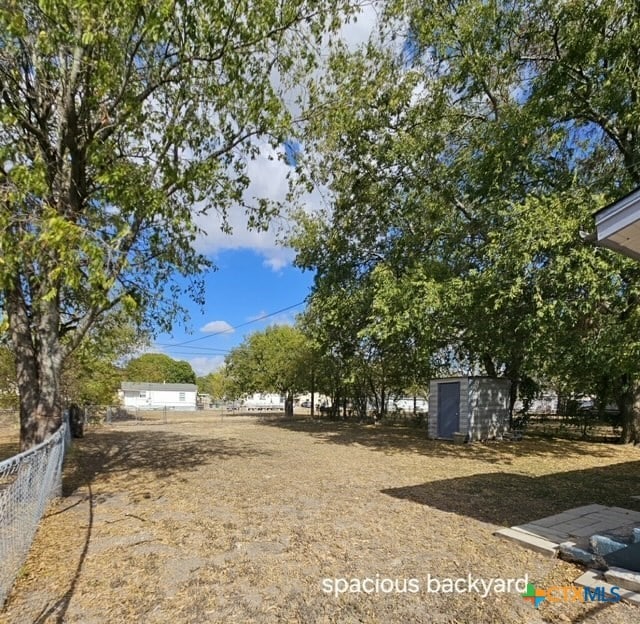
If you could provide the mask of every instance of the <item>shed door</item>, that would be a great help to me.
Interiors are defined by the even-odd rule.
[[[460,382],[449,382],[438,384],[438,437],[443,438],[452,438],[454,432],[459,431],[460,393]]]

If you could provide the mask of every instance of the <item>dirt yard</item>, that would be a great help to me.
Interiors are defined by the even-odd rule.
[[[640,494],[640,448],[545,439],[463,446],[425,440],[424,433],[413,429],[246,417],[217,417],[197,414],[173,419],[168,424],[143,422],[91,427],[85,438],[76,442],[67,460],[63,497],[52,506],[42,523],[31,552],[0,617],[6,623],[128,623],[275,622],[493,623],[588,622],[620,624],[640,622],[640,609],[624,603],[543,603],[537,611],[517,593],[438,593],[432,590],[446,579],[521,579],[525,577],[538,588],[568,584],[582,572],[577,567],[531,552],[492,536],[496,529],[553,514],[570,507],[594,502],[636,508],[630,496]]]

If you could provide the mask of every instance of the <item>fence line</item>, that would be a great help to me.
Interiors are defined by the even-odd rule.
[[[0,608],[1,608],[26,557],[47,504],[52,497],[61,494],[62,465],[65,451],[70,441],[70,431],[67,423],[63,423],[61,427],[49,438],[33,448],[0,462]]]

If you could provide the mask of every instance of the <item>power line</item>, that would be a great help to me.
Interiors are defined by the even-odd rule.
[[[207,360],[221,360],[223,361],[227,358],[228,354],[215,353],[213,354],[202,353],[186,352],[170,352],[169,354],[172,359],[176,358],[180,359],[184,359],[188,358],[190,360],[202,359]]]
[[[229,349],[224,349],[209,347],[192,346],[188,346],[184,348],[187,349],[192,350],[195,352],[201,351],[207,353],[216,353],[214,352],[223,353],[230,353]],[[181,346],[178,344],[170,344],[154,343],[154,347],[171,348]]]
[[[305,300],[273,312],[265,314],[249,321],[233,326],[231,326],[219,331],[213,332],[204,336],[177,343],[161,345],[157,346],[170,347],[174,347],[181,346],[227,333],[228,333],[232,330],[235,330],[271,317],[298,307],[305,304]]]
[[[208,349],[190,350],[194,347],[186,347],[177,351],[172,348],[165,345],[154,345],[170,351],[174,355],[202,356],[207,356],[226,355],[230,353],[230,350],[213,349],[209,350]]]

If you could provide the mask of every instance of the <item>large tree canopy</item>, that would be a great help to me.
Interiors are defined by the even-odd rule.
[[[631,409],[640,375],[638,265],[584,241],[580,231],[593,231],[593,212],[640,182],[640,102],[639,4],[631,1],[574,2],[475,0],[396,1],[386,3],[379,37],[360,50],[335,49],[327,79],[309,88],[313,109],[323,114],[309,115],[307,152],[313,177],[333,190],[331,209],[316,219],[304,216],[294,241],[299,266],[316,270],[315,308],[329,318],[341,309],[325,305],[343,290],[361,290],[360,301],[367,301],[359,323],[352,323],[353,309],[344,308],[344,345],[369,342],[419,345],[432,360],[424,370],[446,363],[510,377],[514,388],[538,380],[555,380],[576,391],[593,392],[603,387],[620,402],[625,414],[625,440],[640,439],[639,421]]]
[[[176,360],[165,354],[157,353],[147,353],[131,360],[127,365],[124,371],[124,377],[126,381],[137,382],[164,383],[183,383],[196,384],[196,376],[190,364],[186,361]]]
[[[128,319],[125,313],[118,310],[104,316],[93,325],[78,348],[65,361],[61,383],[61,389],[64,401],[81,405],[101,406],[112,405],[116,398],[121,383],[124,379],[121,362],[133,352],[147,346],[149,337],[139,331]]]
[[[305,337],[299,329],[286,325],[268,327],[265,331],[253,333],[237,347],[233,349],[225,359],[227,377],[236,395],[254,392],[277,392],[286,395],[285,411],[288,416],[293,415],[293,399],[295,393],[310,387],[309,344]]]
[[[348,2],[305,0],[266,0],[260,3],[177,0],[6,0],[0,13],[0,302],[16,359],[23,448],[41,440],[61,423],[60,374],[64,362],[96,320],[115,306],[121,306],[142,322],[168,327],[179,305],[179,292],[167,286],[175,272],[194,277],[209,264],[194,248],[196,213],[208,210],[224,211],[242,202],[247,183],[245,161],[257,153],[256,138],[279,144],[289,135],[290,116],[275,85],[311,69],[325,29],[338,26],[338,15]],[[270,211],[262,201],[249,216],[256,223]],[[193,281],[192,295],[198,296],[198,280]]]
[[[230,380],[225,365],[218,369],[204,376],[195,378],[199,393],[208,394],[213,400],[221,400],[237,398],[232,395],[232,389]]]

